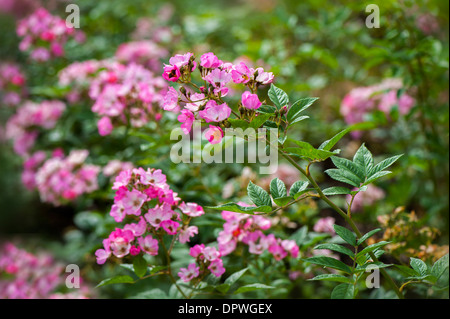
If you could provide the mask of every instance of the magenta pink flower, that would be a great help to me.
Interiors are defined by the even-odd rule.
[[[176,66],[169,65],[165,65],[163,69],[163,72],[162,77],[166,80],[168,81],[175,82],[181,77],[181,73],[178,67]]]
[[[180,226],[178,222],[171,220],[163,220],[160,225],[169,235],[174,235],[177,233],[178,229],[179,225]]]
[[[149,185],[161,188],[165,188],[167,187],[166,180],[167,180],[165,175],[164,175],[160,169],[149,169],[146,171],[142,169],[134,172],[138,172],[140,176],[140,182],[144,185]]]
[[[233,82],[236,83],[246,83],[250,81],[251,78],[252,80],[253,75],[252,71],[246,66],[244,62],[240,62],[238,65],[234,66],[234,67],[231,72]]]
[[[97,259],[97,263],[100,264],[104,264],[111,254],[110,247],[110,240],[108,239],[104,239],[103,242],[104,249],[98,249],[95,253]]]
[[[285,251],[281,245],[277,244],[271,244],[273,245],[269,246],[268,250],[273,256],[275,260],[279,261],[285,258],[288,254],[289,253]]]
[[[122,222],[126,215],[125,210],[125,209],[121,203],[117,204],[113,204],[111,208],[110,214],[114,219],[117,222]]]
[[[246,91],[242,94],[242,100],[241,98],[242,104],[243,106],[248,109],[258,109],[262,104],[259,99],[257,94],[251,94],[250,92]]]
[[[177,112],[175,111],[177,111],[179,107],[178,102],[178,92],[172,87],[170,87],[164,98],[162,106],[164,110]]]
[[[255,81],[263,85],[269,84],[273,82],[274,76],[272,72],[266,72],[262,69],[264,68],[258,68],[255,70],[259,73],[258,74],[255,79]]]
[[[200,63],[201,66],[207,68],[217,68],[219,67],[224,63],[216,57],[213,52],[209,52],[204,54],[200,57],[201,62]]]
[[[226,271],[224,267],[223,266],[223,261],[220,259],[216,259],[212,261],[208,267],[208,268],[214,276],[219,277]]]
[[[198,257],[202,258],[204,256],[202,255],[205,248],[205,245],[203,244],[196,244],[196,245],[190,248],[190,252],[189,255],[194,258],[198,258]]]
[[[127,214],[139,216],[141,213],[141,208],[143,204],[147,199],[147,195],[142,193],[135,189],[130,190],[132,191],[126,191],[124,198],[121,199],[121,203],[122,203],[126,213]]]
[[[113,126],[110,118],[106,116],[104,116],[97,122],[98,130],[100,135],[103,136],[109,135],[112,131],[113,130]]]
[[[154,207],[153,209],[149,209],[148,213],[144,215],[145,219],[154,227],[157,229],[160,227],[162,222],[171,219],[174,213],[171,209],[170,205],[166,205],[165,202],[163,205]]]
[[[139,247],[145,252],[150,255],[155,256],[158,254],[158,249],[159,249],[158,245],[158,241],[151,236],[152,235],[147,235],[145,238],[141,237],[138,238]]]
[[[172,65],[176,66],[180,69],[183,67],[188,65],[191,58],[193,54],[189,52],[183,55],[179,54],[177,54],[169,59],[169,63]],[[194,65],[194,69],[190,70],[193,71],[194,71],[195,67]]]
[[[181,128],[184,134],[189,134],[189,133],[191,130],[193,123],[195,119],[194,114],[190,111],[186,109],[183,109],[177,119],[181,123]]]
[[[116,257],[121,258],[129,254],[129,253],[131,246],[130,241],[134,240],[134,236],[132,232],[128,230],[124,230],[117,228],[116,229],[116,230],[111,233],[108,239],[110,240],[110,247],[112,251],[112,252]]]
[[[207,123],[212,122],[220,122],[230,117],[231,111],[231,107],[230,109],[226,103],[224,103],[219,105],[213,100],[209,100],[206,105],[204,110],[198,112],[200,118],[204,119]]]
[[[190,227],[185,227],[181,229],[180,228],[178,240],[182,243],[190,242],[190,238],[195,236],[195,234],[198,234],[198,227],[196,226],[188,226]]]
[[[221,256],[219,251],[214,247],[207,247],[203,249],[203,254],[206,260],[211,261],[213,261],[217,259]]]
[[[130,249],[130,255],[135,256],[139,254],[141,250],[139,246],[132,245]]]
[[[141,215],[138,223],[134,223],[126,224],[123,229],[126,230],[130,230],[136,238],[137,237],[141,236],[146,232],[147,228],[147,224],[145,220]]]
[[[179,206],[180,210],[185,214],[191,217],[196,217],[200,216],[204,214],[204,212],[203,208],[199,205],[195,203],[188,203],[182,202]]]
[[[200,268],[194,263],[190,263],[187,268],[180,268],[180,272],[178,272],[178,276],[185,282],[188,282],[195,278],[199,276],[199,274]]]
[[[208,141],[212,144],[216,144],[221,142],[224,134],[222,129],[221,128],[216,126],[210,125],[208,129],[205,132],[205,136]]]
[[[293,240],[283,240],[281,243],[281,247],[287,252],[294,258],[297,258],[299,254],[299,248],[295,241]]]
[[[232,79],[232,75],[225,70],[215,69],[214,69],[206,76],[202,78],[207,81],[215,87],[221,87],[225,85]]]

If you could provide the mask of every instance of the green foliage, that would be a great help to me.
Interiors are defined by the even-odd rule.
[[[338,168],[334,169],[329,169],[325,171],[330,177],[338,181],[354,186],[360,191],[365,186],[392,172],[389,171],[384,171],[402,156],[400,155],[391,157],[382,161],[375,165],[371,152],[362,144],[361,146],[355,154],[352,161],[347,159],[334,156],[331,157],[333,164]],[[342,193],[349,193],[342,190]]]
[[[271,84],[270,88],[268,92],[268,95],[271,101],[274,103],[278,110],[282,108],[283,106],[287,106],[289,103],[289,98],[286,92],[272,84]]]

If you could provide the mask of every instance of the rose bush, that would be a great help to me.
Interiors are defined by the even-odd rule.
[[[0,40],[9,50],[0,52],[0,119],[2,207],[0,240],[6,242],[0,256],[0,294],[6,298],[98,297],[103,298],[418,298],[448,298],[448,145],[448,77],[448,32],[435,26],[448,25],[448,15],[429,15],[427,8],[439,12],[440,2],[416,5],[388,3],[389,15],[382,18],[383,29],[366,29],[359,5],[318,4],[284,1],[279,3],[246,1],[244,8],[208,3],[204,10],[191,3],[169,5],[158,2],[151,6],[140,0],[130,3],[115,1],[111,4],[80,1],[82,28],[68,28],[62,2],[51,8],[40,3],[28,13],[5,2],[0,8],[6,12]],[[230,147],[246,149],[246,160],[229,163],[172,162],[171,152],[174,142],[171,131],[179,128],[186,141],[196,144],[195,124],[201,128],[200,148],[190,149],[194,157],[212,149],[217,153]],[[263,163],[253,162],[250,143],[255,140],[279,157],[278,169],[270,174],[257,173]],[[83,272],[82,290],[75,293],[62,286],[61,266],[52,260],[79,265]],[[379,271],[382,284],[375,289],[368,283],[372,269]],[[226,138],[229,130],[255,132],[232,139]],[[55,256],[40,258],[39,245]],[[37,234],[26,239],[24,233]]]

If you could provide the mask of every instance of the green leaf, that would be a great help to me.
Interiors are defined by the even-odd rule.
[[[399,159],[402,155],[398,155],[386,159],[382,161],[373,167],[370,171],[368,175],[369,175],[368,177],[370,178],[375,174],[382,171],[390,166]]]
[[[405,277],[413,277],[417,275],[416,271],[411,268],[407,266],[401,265],[394,265],[395,268]]]
[[[359,181],[359,179],[356,179],[354,175],[349,173],[349,172],[338,169],[329,169],[324,172],[327,174],[333,179],[353,186],[358,187],[360,186]]]
[[[353,160],[355,164],[359,165],[363,172],[363,176],[368,176],[369,172],[372,170],[373,166],[373,158],[371,153],[366,147],[364,143],[363,143],[355,154]]]
[[[419,259],[411,257],[410,260],[410,264],[413,269],[421,276],[426,276],[428,273],[428,268],[426,264],[426,263]]]
[[[270,197],[268,193],[262,188],[261,187],[256,185],[250,181],[247,187],[247,191],[248,195],[254,204],[259,207],[260,206],[272,206],[272,202]]]
[[[386,241],[381,241],[379,242],[374,244],[366,247],[364,249],[357,253],[356,257],[358,258],[358,257],[370,252],[372,252],[380,248],[385,245],[391,243]]]
[[[351,279],[345,276],[336,274],[322,274],[324,275],[319,275],[311,279],[308,280],[313,281],[318,280],[323,281],[331,281],[345,283],[350,283],[352,282]]]
[[[448,287],[449,285],[449,255],[448,253],[435,262],[431,269],[431,273],[435,278],[436,276],[436,285],[439,287]]]
[[[212,209],[226,211],[241,213],[250,214],[254,214],[255,212],[266,213],[270,213],[272,210],[272,205],[268,206],[262,206],[256,207],[252,206],[246,207],[248,206],[242,206],[235,203],[227,203],[217,206],[212,206],[206,207]]]
[[[363,183],[363,185],[367,185],[373,182],[379,178],[383,176],[387,175],[391,173],[390,171],[381,171],[374,174],[368,179]]]
[[[291,122],[289,123],[288,128],[295,124],[296,123],[300,122],[301,121],[309,118],[309,116],[301,116],[296,118]]]
[[[351,231],[344,227],[337,225],[333,225],[333,227],[337,235],[343,239],[346,242],[352,246],[356,246],[356,236]]]
[[[273,102],[278,109],[279,109],[289,104],[289,98],[287,94],[281,89],[272,84],[268,92],[269,99]]]
[[[332,156],[336,154],[334,153],[329,151],[321,150],[315,148],[310,144],[306,142],[302,141],[292,140],[294,139],[288,139],[288,140],[293,142],[298,145],[296,146],[298,147],[289,147],[284,149],[285,151],[301,157],[306,158],[312,161],[323,161]]]
[[[326,150],[330,151],[332,147],[344,136],[352,129],[348,128],[340,132],[330,139],[322,143],[319,147],[319,149]]]
[[[362,184],[365,180],[365,174],[363,169],[358,165],[347,159],[334,156],[332,156],[331,159],[334,165],[338,168],[351,174],[355,176],[352,180],[358,181],[357,182]]]
[[[337,244],[329,243],[324,243],[326,244],[321,244],[315,247],[314,249],[317,250],[324,249],[331,250],[342,253],[351,257],[354,257],[354,253],[349,249],[348,248]]]
[[[261,105],[257,110],[257,112],[266,114],[270,114],[272,116],[274,115],[277,109],[273,106],[269,105]]]
[[[152,289],[152,290],[139,293],[138,294],[131,297],[128,298],[130,299],[169,299],[169,298],[166,293],[162,290],[158,288],[157,288]]]
[[[226,294],[230,288],[230,285],[225,283],[224,283],[222,284],[221,284],[215,287],[215,289],[216,289],[220,292],[224,294]]]
[[[278,178],[273,178],[270,184],[270,192],[272,196],[274,199],[277,198],[286,197],[287,195],[286,185],[285,185],[283,181],[282,181]]]
[[[299,118],[300,113],[301,113],[314,103],[318,98],[316,97],[312,97],[314,98],[304,98],[300,99],[293,104],[289,109],[286,116],[287,119],[290,124],[291,125],[296,122],[294,121]]]
[[[231,125],[234,128],[240,128],[244,130],[250,127],[250,123],[248,121],[241,119],[234,119],[228,118],[227,120]]]
[[[249,268],[245,268],[241,270],[234,273],[227,278],[224,282],[224,283],[229,285],[230,286],[231,286],[239,280],[245,273],[248,269]]]
[[[351,194],[351,192],[348,188],[342,187],[329,187],[331,188],[327,188],[322,191],[324,195],[328,196],[337,195]]]
[[[294,196],[298,193],[305,190],[309,184],[309,182],[305,181],[296,181],[290,188],[289,194],[290,196]]]
[[[277,206],[283,207],[289,203],[294,200],[294,197],[290,196],[286,196],[284,197],[274,198],[273,200]]]
[[[341,284],[340,284],[334,288],[331,294],[331,299],[354,299],[354,284],[343,283]]]
[[[133,258],[133,267],[135,274],[139,277],[141,277],[145,275],[147,271],[147,262],[143,257],[142,255],[138,255]]]
[[[134,283],[134,282],[133,278],[127,275],[121,275],[106,279],[100,282],[96,287],[96,288],[107,285],[111,284],[124,283]]]
[[[304,261],[322,266],[323,266],[335,269],[340,270],[349,274],[353,273],[352,272],[351,268],[339,260],[330,257],[324,256],[314,256],[316,257],[311,257],[304,260]]]
[[[385,264],[381,262],[371,262],[363,265],[358,265],[358,266],[355,270],[356,273],[359,273],[363,271],[366,271],[366,269],[370,269],[385,268],[392,266],[392,264]]]
[[[270,114],[260,114],[254,118],[250,123],[250,127],[256,129],[260,127],[273,115]]]
[[[364,235],[357,241],[357,245],[359,245],[363,243],[364,241],[372,236],[376,233],[382,230],[380,228],[376,228],[378,229],[375,229],[369,232]]]
[[[237,294],[252,291],[264,289],[273,289],[276,287],[265,285],[266,284],[255,283],[253,284],[251,284],[239,287],[234,293],[235,294]]]

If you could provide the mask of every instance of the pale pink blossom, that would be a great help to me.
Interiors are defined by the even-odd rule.
[[[190,263],[187,268],[180,268],[180,272],[179,270],[178,275],[184,282],[188,282],[195,278],[199,276],[200,267],[199,267],[194,263]]]
[[[221,128],[216,126],[210,125],[208,129],[205,132],[205,138],[212,144],[216,144],[221,142],[224,134],[222,129]]]
[[[207,123],[212,122],[220,122],[230,117],[231,112],[231,108],[225,103],[221,104],[217,104],[215,100],[211,100],[206,103],[205,109],[201,111],[198,112],[200,118],[204,119]]]
[[[260,100],[259,99],[257,94],[253,94],[247,91],[245,91],[242,95],[241,101],[243,106],[248,109],[258,109],[262,104]]]
[[[158,248],[159,250],[158,241],[151,236],[152,235],[148,235],[144,238],[145,237],[139,237],[138,239],[139,247],[145,252],[150,255],[155,256],[158,254]]]

